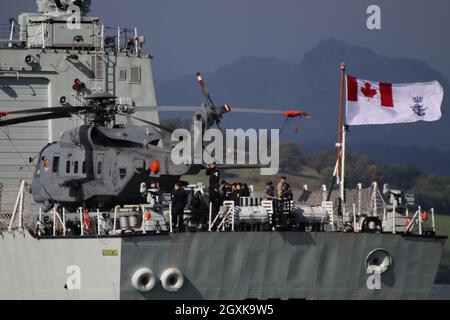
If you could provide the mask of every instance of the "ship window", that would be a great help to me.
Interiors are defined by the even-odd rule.
[[[59,169],[59,163],[60,157],[58,156],[54,156],[53,159],[52,172],[54,173],[58,173]]]
[[[104,77],[104,62],[101,55],[93,55],[92,58],[92,71],[93,69],[95,79],[103,79]]]
[[[74,163],[74,174],[78,174],[79,166],[79,162],[77,161],[75,162]]]
[[[120,69],[119,70],[119,81],[126,81],[127,79],[127,70],[126,68],[122,68]]]
[[[69,174],[70,172],[71,163],[72,162],[68,161],[66,163],[66,173]]]
[[[83,161],[82,166],[82,174],[86,174],[86,163],[87,162]]]
[[[135,67],[131,67],[131,78],[130,82],[133,83],[141,83],[141,68],[137,66],[133,66]]]
[[[99,161],[97,163],[97,174],[100,175],[101,175],[102,171],[102,163],[103,162]]]

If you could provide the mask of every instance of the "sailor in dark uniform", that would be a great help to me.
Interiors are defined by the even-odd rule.
[[[184,211],[188,199],[186,191],[182,188],[182,184],[179,182],[177,182],[173,191],[172,192],[172,219],[173,227],[178,228],[179,233],[184,231],[184,223],[183,219]]]
[[[209,177],[209,191],[211,194],[214,190],[215,189],[219,189],[220,173],[216,163],[212,163],[214,164],[209,164],[206,171],[206,175],[210,176]]]

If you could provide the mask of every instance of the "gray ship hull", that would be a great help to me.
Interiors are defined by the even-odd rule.
[[[446,238],[407,236],[387,234],[350,233],[258,232],[215,233],[200,232],[168,235],[156,235],[103,238],[61,238],[35,239],[30,234],[4,233],[0,238],[0,299],[211,299],[215,300],[230,299],[429,299]],[[184,276],[184,286],[177,292],[166,292],[159,281],[149,293],[141,293],[132,286],[132,275],[141,268],[150,268],[158,279],[166,268],[178,268]],[[380,289],[368,289],[368,279],[371,275],[366,273],[366,258],[373,249],[384,249],[391,254],[393,263],[387,272],[381,275]],[[68,278],[72,276],[72,266],[79,266],[80,288],[67,288]]]

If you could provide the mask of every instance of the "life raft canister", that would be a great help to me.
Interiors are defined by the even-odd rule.
[[[135,272],[132,278],[132,286],[137,290],[144,293],[152,290],[156,283],[156,278],[154,273],[151,269],[147,268],[141,268]]]
[[[171,292],[175,292],[179,291],[182,287],[184,283],[184,277],[180,270],[176,268],[167,268],[161,275],[161,280],[162,286],[166,291]]]

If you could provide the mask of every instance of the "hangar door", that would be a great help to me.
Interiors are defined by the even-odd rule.
[[[19,186],[21,180],[25,179],[30,183],[35,168],[33,163],[29,163],[29,158],[35,158],[41,149],[48,143],[49,135],[49,121],[41,121],[37,122],[24,124],[7,127],[0,127],[0,182],[5,186]],[[19,79],[2,77],[0,80],[0,111],[13,111],[23,109],[49,107],[49,82],[47,79],[35,78],[23,78]]]

